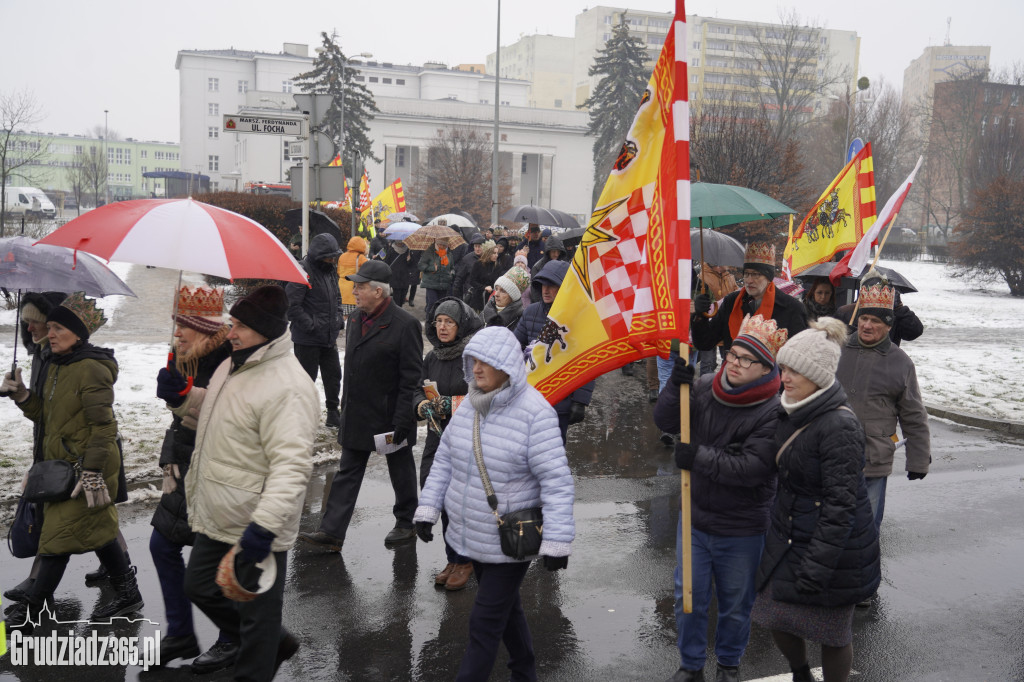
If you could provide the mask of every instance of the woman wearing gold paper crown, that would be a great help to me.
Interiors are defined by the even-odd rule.
[[[167,631],[161,641],[161,665],[178,658],[193,658],[201,654],[192,621],[192,605],[184,591],[185,563],[182,556],[183,547],[194,543],[194,534],[189,527],[184,478],[189,468],[195,443],[198,410],[183,417],[175,415],[165,437],[159,461],[163,474],[162,495],[151,522],[153,527],[149,547],[160,583],[165,606]],[[199,287],[194,290],[185,285],[179,292],[174,319],[176,325],[172,369],[164,368],[161,372],[176,372],[185,377],[192,377],[194,387],[205,388],[215,370],[232,352],[227,338],[230,328],[223,320],[223,291]],[[238,645],[222,632],[214,649]],[[192,665],[202,672],[205,661],[199,660]]]
[[[126,553],[117,542],[118,514],[112,500],[117,497],[120,457],[116,443],[117,423],[112,409],[118,368],[112,350],[91,345],[88,338],[107,321],[94,302],[79,292],[68,297],[47,315],[47,329],[52,358],[40,391],[30,391],[21,380],[21,370],[6,375],[0,391],[8,393],[27,417],[42,426],[43,460],[66,460],[82,470],[70,499],[46,503],[39,547],[40,569],[26,601],[15,605],[5,620],[13,627],[34,619],[60,583],[71,554],[95,552],[109,572],[116,595],[114,600],[97,608],[90,617],[92,622],[139,611],[144,604]]]
[[[776,487],[774,435],[778,424],[780,373],[774,357],[787,338],[786,330],[777,328],[775,320],[746,316],[719,372],[703,375],[694,383],[694,366],[682,358],[676,360],[670,380],[659,395],[654,414],[655,423],[665,432],[678,433],[680,425],[680,390],[690,390],[691,442],[676,444],[676,464],[691,473],[693,612],[684,614],[681,569],[675,571],[675,609],[680,666],[668,682],[691,682],[703,680],[713,583],[718,604],[714,646],[717,660],[716,682],[739,681],[739,665],[750,636],[750,615],[756,593],[755,578],[770,521],[770,506]],[[677,533],[677,554],[681,566],[682,539],[681,524]]]

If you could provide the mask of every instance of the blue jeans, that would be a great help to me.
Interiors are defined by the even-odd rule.
[[[663,390],[670,377],[675,361],[679,356],[678,352],[672,351],[668,359],[664,359],[659,356],[656,357],[659,385],[659,393]]]
[[[887,476],[880,477],[866,477],[865,480],[868,496],[875,519],[876,530],[880,532],[880,528],[884,514],[885,500],[885,496],[887,484]]]
[[[708,624],[713,581],[718,602],[718,616],[715,637],[715,652],[719,663],[728,666],[738,666],[750,637],[751,625],[750,615],[756,593],[755,578],[764,544],[764,535],[739,537],[712,535],[694,528],[691,532],[693,601],[692,614],[683,613],[681,565],[681,519],[677,527],[677,565],[675,571],[675,613],[677,628],[677,643],[683,668],[694,670],[703,668],[706,658]]]
[[[537,677],[531,636],[520,597],[520,587],[531,562],[488,564],[474,561],[473,565],[478,584],[476,598],[469,619],[469,642],[455,682],[475,682],[489,679],[501,643],[505,644],[509,657],[507,665],[511,673],[510,679],[515,682],[536,681]]]

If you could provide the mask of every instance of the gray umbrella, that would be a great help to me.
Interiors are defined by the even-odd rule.
[[[714,230],[704,230],[703,235],[703,261],[711,265],[720,266],[729,266],[742,268],[744,263],[745,249],[743,245],[734,238]],[[691,253],[700,253],[701,232],[700,228],[690,228]]]
[[[34,239],[18,236],[0,239],[0,287],[10,291],[18,291],[18,311],[16,315],[14,352],[15,356],[12,372],[16,365],[17,341],[20,323],[20,292],[38,292],[55,291],[72,292],[81,291],[88,295],[98,297],[113,295],[136,296],[123,281],[97,258],[81,251],[76,252],[69,248],[42,244],[34,245]]]

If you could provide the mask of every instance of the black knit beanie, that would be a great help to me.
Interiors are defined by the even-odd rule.
[[[229,311],[230,315],[263,336],[270,340],[276,339],[286,332],[288,324],[286,316],[288,306],[287,297],[283,288],[275,284],[258,288],[244,298],[236,302]]]

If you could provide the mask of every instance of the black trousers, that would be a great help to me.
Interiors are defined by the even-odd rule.
[[[287,552],[274,552],[277,568],[277,579],[268,591],[247,602],[234,602],[225,597],[215,580],[220,561],[230,549],[231,545],[214,540],[200,533],[196,537],[185,574],[185,594],[230,640],[241,642],[234,673],[234,680],[268,681],[273,679],[278,647],[285,632],[282,626],[283,593],[287,566]]]
[[[473,565],[478,584],[476,597],[469,619],[469,641],[456,678],[456,682],[470,682],[489,679],[498,653],[499,644],[504,643],[509,655],[508,667],[513,681],[537,681],[532,639],[520,597],[520,587],[531,562],[520,562],[504,564],[487,564],[475,561]]]
[[[314,382],[317,378],[318,370],[322,375],[325,394],[327,411],[338,409],[341,380],[341,373],[340,358],[337,347],[333,345],[329,347],[294,344],[294,353],[300,364]]]
[[[337,538],[344,540],[352,517],[367,463],[372,451],[348,449],[343,447],[338,470],[334,475],[329,496],[320,526],[321,530]],[[393,509],[397,527],[414,528],[413,518],[418,502],[416,469],[411,446],[386,455],[391,482],[396,498]]]

